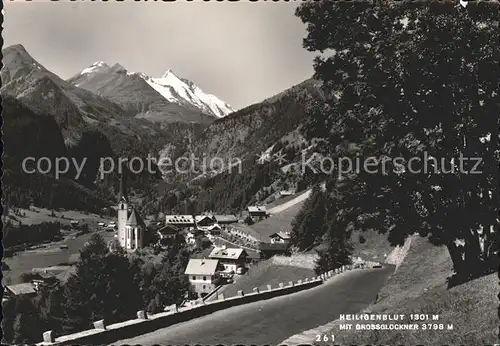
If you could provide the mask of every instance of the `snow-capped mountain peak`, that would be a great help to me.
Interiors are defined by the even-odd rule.
[[[220,118],[225,116],[235,111],[232,107],[215,96],[204,92],[197,85],[190,81],[179,77],[169,68],[160,78],[153,78],[143,74],[139,74],[148,84],[169,101],[175,103],[182,105],[187,105],[189,104],[201,110],[202,112],[210,114]]]
[[[182,87],[183,82],[182,81],[171,69],[169,69],[159,78],[149,78],[157,84],[160,85],[168,87],[168,86],[177,87]]]
[[[97,61],[87,68],[86,68],[80,72],[81,75],[87,74],[100,71],[100,70],[109,69],[109,65],[102,61]]]
[[[118,63],[111,66],[102,61],[98,61],[84,69],[76,76],[70,80],[75,86],[93,89],[97,88],[101,93],[105,83],[112,80],[116,81],[119,76],[139,77],[165,99],[170,102],[204,114],[221,118],[235,111],[232,107],[215,96],[204,92],[195,83],[180,77],[173,72],[172,69],[168,69],[160,78],[154,78],[140,72],[131,72]],[[124,83],[126,79],[122,79],[119,83]]]
[[[176,76],[175,75],[171,69],[168,69],[162,76],[161,78],[166,78],[170,75]]]

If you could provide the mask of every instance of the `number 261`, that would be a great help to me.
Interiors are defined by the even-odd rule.
[[[316,342],[322,342],[320,341],[326,342],[331,341],[332,343],[335,339],[333,334],[331,335],[330,336],[325,334],[326,335],[316,335]]]

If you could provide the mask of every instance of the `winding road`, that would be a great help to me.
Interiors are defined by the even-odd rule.
[[[271,215],[274,214],[279,213],[295,205],[296,204],[306,200],[311,195],[312,189],[309,190],[301,194],[295,198],[287,202],[286,202],[268,210],[268,211]]]
[[[208,315],[133,338],[119,341],[113,345],[134,344],[146,345],[163,344],[179,345],[192,344],[223,344],[227,345],[236,344],[267,344],[276,345],[290,336],[316,327],[325,324],[338,318],[340,314],[352,314],[358,312],[373,302],[382,287],[394,269],[393,265],[378,269],[363,269],[346,272],[331,279],[322,285],[314,288],[289,295],[243,305],[216,312]]]

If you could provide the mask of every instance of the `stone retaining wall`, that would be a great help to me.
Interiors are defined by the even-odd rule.
[[[260,291],[255,287],[252,292],[238,291],[237,295],[233,297],[225,297],[222,293],[218,295],[218,299],[208,302],[199,301],[199,305],[186,307],[174,307],[167,312],[150,315],[143,311],[137,312],[137,318],[135,319],[110,325],[108,327],[103,320],[94,322],[94,329],[54,338],[51,331],[43,333],[43,342],[36,345],[64,345],[87,344],[109,344],[121,340],[134,337],[212,313],[221,310],[240,305],[290,294],[321,285],[325,281],[337,274],[341,273],[354,267],[349,265],[314,277],[306,278],[297,282],[280,283],[277,287],[271,287],[271,285],[267,285],[267,290]]]

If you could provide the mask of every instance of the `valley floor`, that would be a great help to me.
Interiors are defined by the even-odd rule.
[[[68,265],[77,261],[79,256],[79,251],[83,246],[85,242],[89,240],[97,226],[98,222],[109,223],[113,218],[103,218],[97,215],[89,213],[87,214],[77,211],[67,211],[55,212],[55,217],[50,215],[51,211],[47,209],[39,208],[31,208],[30,210],[26,209],[20,209],[20,212],[26,215],[22,217],[16,216],[16,218],[26,225],[38,224],[44,222],[59,222],[63,225],[69,225],[71,220],[79,220],[83,223],[87,223],[91,232],[83,235],[76,236],[77,232],[76,230],[64,232],[64,240],[56,242],[50,242],[36,246],[24,251],[20,251],[11,257],[7,257],[3,259],[10,269],[3,272],[4,276],[2,280],[4,285],[10,285],[22,283],[21,275],[26,272],[30,272],[35,268],[43,268],[57,266],[60,268],[51,268],[58,272],[71,271]],[[113,239],[114,232],[98,231],[106,242]],[[68,248],[61,249],[60,245],[66,245]]]

